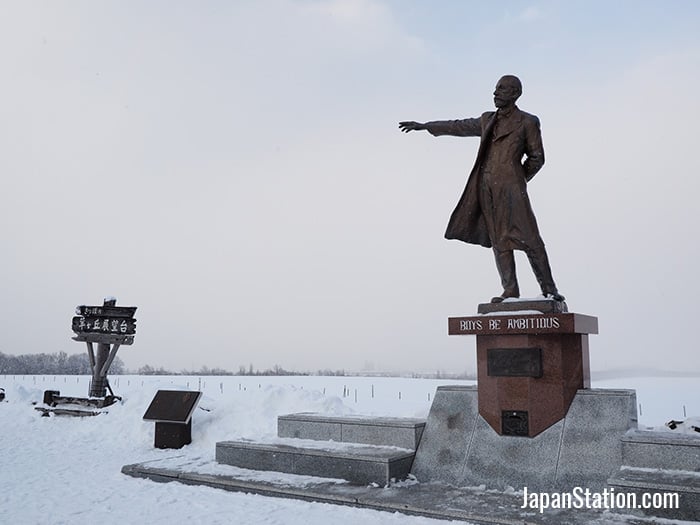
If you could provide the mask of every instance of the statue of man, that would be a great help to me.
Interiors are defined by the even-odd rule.
[[[403,132],[426,130],[434,136],[446,135],[459,136],[481,136],[481,141],[476,160],[465,189],[449,221],[445,237],[492,248],[504,291],[490,301],[495,303],[520,296],[515,267],[514,250],[524,250],[544,296],[557,301],[564,301],[554,282],[544,244],[541,238],[527,192],[527,184],[545,163],[539,121],[535,116],[522,111],[514,104],[522,92],[522,84],[516,76],[506,75],[498,81],[494,93],[495,112],[486,112],[478,118],[420,123],[412,121],[399,122],[399,127]]]

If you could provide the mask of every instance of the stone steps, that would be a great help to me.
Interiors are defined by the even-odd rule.
[[[297,413],[278,416],[278,437],[284,437],[319,440],[324,441],[332,440],[338,442],[360,443],[385,446],[392,446],[416,450],[424,429],[426,420],[414,418],[382,417],[364,416],[360,415],[352,416],[341,416],[312,413]]]
[[[700,472],[700,435],[677,434],[672,432],[663,432],[655,431],[635,430],[627,433],[622,437],[622,464],[631,467],[685,470]]]
[[[640,430],[631,430],[621,438],[622,448],[622,467],[608,479],[608,486],[618,491],[636,494],[639,502],[644,494],[657,493],[674,493],[678,495],[678,508],[644,509],[645,514],[674,519],[695,520],[700,514],[700,438],[692,435]]]
[[[281,439],[273,442],[265,442],[241,440],[218,442],[216,446],[216,461],[220,463],[255,470],[267,470],[294,474],[343,479],[353,483],[387,485],[391,479],[403,479],[409,474],[415,453],[414,450],[383,446],[316,442],[297,439]]]
[[[651,494],[653,498],[665,498],[658,500],[667,508],[651,508],[642,510],[645,514],[665,518],[679,520],[697,520],[700,515],[700,473],[688,471],[639,468],[623,466],[615,475],[608,480],[608,486],[619,493],[636,494],[638,504],[642,504],[644,496]]]
[[[220,442],[216,444],[216,462],[247,469],[272,471],[329,478],[343,479],[353,483],[386,485],[393,479],[401,480],[408,476],[425,424],[425,420],[412,418],[328,415],[315,413],[298,413],[278,416],[278,433],[279,439],[267,442],[240,440]]]

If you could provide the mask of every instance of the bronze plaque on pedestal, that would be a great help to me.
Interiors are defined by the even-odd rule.
[[[528,411],[502,411],[502,435],[515,436],[528,436],[529,432]]]
[[[487,375],[495,377],[532,377],[537,378],[542,377],[542,353],[541,348],[491,348],[487,350]]]

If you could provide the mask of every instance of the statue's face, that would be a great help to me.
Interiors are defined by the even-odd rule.
[[[511,77],[502,77],[497,84],[494,93],[494,103],[497,108],[505,107],[515,102],[520,95],[520,89],[519,82]]]

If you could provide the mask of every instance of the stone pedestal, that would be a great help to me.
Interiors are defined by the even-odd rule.
[[[449,335],[477,335],[477,358],[479,415],[500,435],[533,437],[564,418],[577,391],[590,387],[590,370],[588,350],[588,334],[598,333],[597,318],[575,313],[557,312],[551,304],[563,304],[549,301],[516,302],[523,310],[513,310],[513,303],[505,303],[506,312],[493,311],[498,305],[488,305],[489,313],[476,316],[449,318]]]
[[[623,455],[621,438],[629,430],[637,427],[636,395],[633,390],[582,389],[577,392],[566,417],[533,438],[500,436],[479,416],[478,409],[481,394],[475,386],[438,386],[411,471],[420,482],[442,482],[457,486],[474,486],[485,485],[487,489],[506,490],[509,486],[519,491],[526,487],[532,492],[570,491],[575,487],[586,487],[593,491],[601,491],[606,487],[608,478],[619,471]]]

